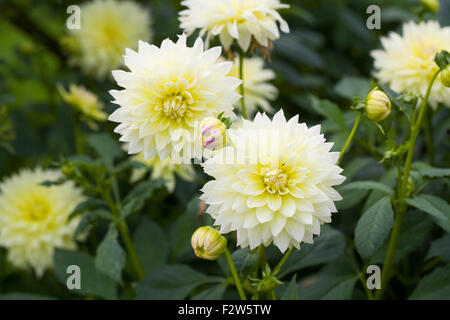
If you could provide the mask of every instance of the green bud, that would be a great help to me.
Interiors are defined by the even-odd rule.
[[[383,120],[390,114],[391,110],[391,103],[387,95],[382,91],[375,87],[367,96],[366,101],[366,106],[365,108],[368,118],[373,121],[378,122]]]
[[[209,226],[205,226],[197,229],[193,234],[191,239],[191,243],[195,253],[198,258],[209,260],[214,260],[218,259],[220,255],[224,253],[227,247],[227,242],[226,238],[222,235],[215,229]]]
[[[433,12],[437,12],[439,9],[440,5],[439,0],[422,0],[421,2],[424,7],[429,10]]]
[[[450,87],[450,65],[447,65],[447,67],[445,67],[441,73],[441,81],[444,86],[449,87]]]

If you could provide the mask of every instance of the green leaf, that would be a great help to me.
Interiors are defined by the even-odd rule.
[[[166,264],[169,253],[169,247],[167,238],[164,232],[157,224],[145,217],[140,222],[138,227],[133,236],[133,240],[137,253],[145,270],[148,270],[156,266]]]
[[[450,64],[450,54],[449,52],[445,50],[442,50],[436,54],[435,59],[434,59],[437,65],[442,69],[446,67],[446,66]]]
[[[346,132],[348,131],[343,114],[339,107],[339,106],[328,100],[322,100],[312,95],[311,94],[310,98],[313,109],[327,119],[335,123],[340,127],[341,131]]]
[[[315,300],[319,299],[324,300],[347,300],[352,298],[352,294],[357,280],[357,276],[324,276],[309,286],[300,288],[302,294],[301,295],[300,300]]]
[[[67,269],[70,265],[76,265],[80,267],[81,273],[81,289],[73,289],[72,292],[77,292],[83,295],[91,295],[108,299],[117,299],[116,285],[114,281],[97,270],[95,266],[94,258],[83,252],[58,249],[56,249],[54,255],[54,268],[55,274],[60,283],[65,286],[68,278],[70,275],[66,273]]]
[[[450,205],[442,199],[435,196],[429,195],[421,195],[415,198],[405,199],[408,204],[416,208],[429,214],[438,225],[448,232],[450,232]]]
[[[357,182],[352,182],[345,185],[341,188],[339,189],[344,190],[377,190],[382,192],[388,195],[392,195],[394,194],[394,190],[390,187],[389,186],[379,182],[373,181],[355,181]]]
[[[197,295],[193,297],[192,296],[192,300],[220,300],[222,299],[224,294],[227,287],[227,285],[222,283],[211,287],[203,291]]]
[[[442,258],[445,262],[450,262],[450,234],[448,234],[444,236],[432,242],[432,243],[427,255],[427,260],[428,258],[437,257],[435,256]]]
[[[423,278],[418,285],[412,294],[409,298],[411,300],[448,300],[450,296],[450,266],[444,266],[446,267],[439,268],[435,270],[431,273]]]
[[[198,272],[185,265],[168,265],[166,266],[156,267],[148,274],[146,278],[137,284],[136,289],[137,299],[162,300],[178,300],[186,298],[191,291],[196,287],[203,284],[218,282],[222,282],[224,279],[220,277],[209,276]]]
[[[56,298],[44,295],[29,293],[17,293],[19,292],[15,293],[0,294],[0,300],[56,300]]]
[[[419,211],[408,211],[405,216],[402,227],[395,255],[395,262],[398,262],[412,252],[418,247],[426,242],[433,225],[431,218],[427,216],[424,217]],[[389,243],[387,240],[380,249],[374,254],[370,260],[371,265],[381,263],[384,261],[388,248]]]
[[[109,134],[105,133],[97,133],[93,134],[90,134],[87,139],[90,145],[98,154],[105,162],[106,165],[112,166],[114,159],[119,156],[124,152],[118,143]]]
[[[187,207],[186,212],[177,219],[172,225],[169,231],[169,242],[172,249],[172,253],[174,256],[176,258],[185,253],[190,251],[193,252],[190,242],[192,235],[195,230],[199,225],[196,219],[197,214],[200,210],[198,197],[194,197],[188,204]]]
[[[245,278],[258,266],[259,260],[259,254],[255,251],[251,251],[247,248],[241,248],[234,251],[232,255],[232,259],[235,265],[237,272],[241,278]],[[228,269],[229,272],[229,266]]]
[[[420,175],[430,178],[439,178],[450,177],[450,168],[439,168],[433,167],[426,163],[422,162],[414,162],[412,166],[413,169],[418,171]]]
[[[362,215],[357,224],[355,231],[355,242],[358,253],[365,259],[370,258],[383,244],[393,226],[393,217],[394,215],[390,199],[389,197],[384,197],[377,202],[366,211]]]
[[[324,228],[321,235],[315,239],[314,244],[302,244],[301,250],[293,252],[284,265],[279,274],[280,279],[289,273],[295,271],[308,267],[321,264],[332,261],[341,255],[345,247],[345,237],[341,232],[330,228]]]
[[[335,85],[334,90],[336,93],[345,98],[352,99],[355,97],[357,97],[361,99],[365,99],[371,88],[370,80],[366,78],[350,76],[345,76]]]
[[[296,275],[294,275],[291,280],[287,286],[280,299],[281,300],[299,300],[299,288],[296,277],[298,276]]]
[[[104,238],[100,244],[97,249],[97,254],[95,260],[95,265],[97,270],[108,276],[115,281],[120,283],[122,279],[121,273],[126,263],[126,256],[125,252],[122,248],[118,241],[118,232],[114,224],[110,224],[108,231]]]
[[[158,179],[156,180],[144,181],[139,184],[133,189],[130,192],[124,199],[124,203],[119,220],[124,219],[131,214],[137,212],[143,208],[147,200],[150,199],[154,192],[159,189],[165,186],[163,180]]]

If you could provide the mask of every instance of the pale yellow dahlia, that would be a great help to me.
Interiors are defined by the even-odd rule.
[[[137,3],[132,1],[100,0],[95,0],[81,5],[81,28],[69,30],[76,41],[76,45],[79,56],[75,60],[86,73],[95,75],[99,78],[109,75],[112,70],[121,66],[123,61],[122,58],[126,48],[137,48],[138,40],[150,40],[151,35],[149,11]]]
[[[151,179],[162,179],[165,183],[166,188],[169,192],[173,192],[175,185],[176,179],[176,175],[183,179],[187,181],[194,181],[195,177],[195,172],[191,164],[177,164],[171,161],[169,157],[163,160],[156,158],[145,160],[143,152],[138,154],[133,156],[132,160],[143,164],[148,167],[151,171]],[[143,168],[137,168],[133,169],[130,180],[134,182],[143,178],[149,169]]]
[[[66,91],[63,86],[58,86],[58,89],[64,101],[78,111],[88,120],[102,121],[106,121],[108,115],[102,110],[104,106],[98,99],[98,97],[93,93],[81,86],[77,86],[72,83],[69,87],[69,91]],[[90,126],[95,126],[93,122],[87,121],[92,125]]]
[[[29,267],[33,268],[38,276],[42,276],[45,270],[52,266],[53,253],[55,248],[73,249],[77,247],[73,238],[74,232],[79,222],[79,218],[68,219],[71,212],[83,199],[81,190],[75,187],[72,182],[67,182],[61,185],[46,187],[39,184],[45,181],[54,181],[61,177],[59,171],[38,169],[32,170],[26,169],[4,180],[0,185],[0,246],[8,248],[8,258],[14,266],[24,269]]]
[[[160,48],[140,40],[138,53],[127,48],[125,62],[130,72],[119,70],[112,72],[117,82],[124,90],[110,90],[111,95],[115,98],[113,102],[121,106],[108,119],[120,123],[114,131],[121,134],[121,141],[128,142],[128,153],[135,154],[143,151],[145,160],[159,156],[162,160],[169,157],[173,160],[183,159],[183,162],[193,158],[202,159],[202,145],[199,132],[200,121],[209,116],[216,117],[223,112],[225,116],[232,116],[233,104],[240,98],[235,89],[241,84],[239,79],[227,76],[232,66],[232,62],[217,62],[222,50],[220,46],[205,51],[201,38],[197,39],[193,47],[186,46],[186,35],[181,35],[176,43],[168,39],[163,41]]]
[[[285,20],[281,17],[277,10],[290,7],[276,0],[185,0],[181,3],[188,8],[182,11],[181,10],[179,19],[181,23],[180,27],[189,34],[193,32],[197,29],[200,29],[200,35],[208,34],[208,39],[211,35],[215,36],[219,35],[221,42],[225,49],[229,49],[233,41],[236,40],[241,48],[246,52],[251,44],[252,36],[262,47],[270,47],[270,42],[279,38],[278,22],[282,31],[288,34],[289,28]]]
[[[301,242],[313,243],[313,235],[320,234],[320,225],[325,222],[331,222],[331,213],[336,212],[334,202],[342,198],[332,187],[341,184],[346,178],[340,174],[343,170],[336,164],[338,152],[330,152],[333,143],[327,142],[320,132],[320,126],[309,128],[303,123],[298,123],[298,115],[286,122],[283,112],[278,111],[272,121],[265,115],[258,113],[253,122],[244,120],[241,128],[230,134],[231,145],[217,151],[215,155],[203,164],[205,172],[215,179],[204,184],[202,198],[209,206],[207,211],[215,220],[214,224],[220,226],[221,234],[237,230],[237,246],[254,248],[262,244],[267,247],[271,242],[283,252],[291,246],[299,248]]]
[[[391,33],[386,37],[381,38],[383,50],[374,50],[371,54],[374,59],[375,73],[375,77],[381,82],[389,85],[394,91],[401,92],[411,92],[415,94],[424,96],[431,78],[438,69],[438,67],[434,61],[435,54],[442,50],[450,51],[450,27],[441,27],[437,21],[428,21],[417,24],[414,22],[409,22],[403,25],[403,36],[396,33]],[[450,97],[450,88],[446,88],[440,81],[436,81],[433,86],[429,100],[430,104],[433,108],[437,107],[438,103],[443,103],[449,105]]]
[[[272,112],[274,111],[269,102],[275,100],[278,95],[278,89],[268,81],[275,79],[275,73],[270,69],[264,69],[264,60],[258,57],[254,57],[252,58],[245,58],[244,61],[243,74],[244,84],[245,100],[248,112],[252,113],[256,111],[258,106],[267,112]],[[239,77],[239,62],[236,58],[229,76]]]

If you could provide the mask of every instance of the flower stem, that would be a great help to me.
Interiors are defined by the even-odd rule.
[[[226,249],[225,252],[226,258],[228,263],[236,286],[241,300],[247,300],[245,294],[240,280],[238,275],[234,264],[230,253],[228,249]]]
[[[416,121],[412,125],[410,139],[407,141],[408,149],[404,169],[402,174],[399,178],[397,194],[394,203],[396,203],[395,208],[396,215],[395,216],[394,224],[389,242],[388,251],[383,265],[383,269],[381,281],[381,289],[376,293],[375,297],[377,300],[382,298],[385,290],[392,276],[392,270],[395,258],[395,254],[400,234],[400,232],[404,216],[408,206],[403,200],[404,198],[408,196],[408,188],[407,188],[410,171],[416,140],[421,128],[426,110],[426,108],[432,87],[437,77],[442,70],[441,68],[433,76],[429,84],[424,98],[420,106],[419,113]]]
[[[145,278],[145,272],[141,263],[138,256],[130,235],[129,230],[124,219],[118,220],[120,216],[120,213],[110,194],[109,190],[107,190],[102,193],[104,198],[108,205],[112,213],[117,220],[116,223],[117,228],[120,234],[126,249],[129,258],[139,280]]]
[[[351,131],[344,146],[339,155],[339,157],[337,162],[338,164],[344,154],[348,148],[351,142],[352,141],[359,124],[362,114],[363,113],[359,112]]]
[[[243,50],[239,48],[239,78],[240,78],[242,82],[240,86],[241,102],[241,112],[244,119],[247,119],[247,114],[246,109],[245,98],[244,79],[244,61],[245,53]]]
[[[433,115],[433,111],[431,110],[427,110],[426,115],[425,130],[425,134],[429,163],[432,167],[434,163],[434,151],[433,132],[432,119]]]
[[[281,269],[284,264],[287,260],[293,251],[293,247],[291,247],[284,255],[280,261],[276,266],[272,272],[272,274],[276,275]]]
[[[83,153],[83,138],[81,132],[81,122],[78,113],[75,114],[74,129],[75,146],[76,152],[79,156],[80,155]]]

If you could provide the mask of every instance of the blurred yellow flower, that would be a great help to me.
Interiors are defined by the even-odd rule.
[[[193,32],[197,29],[200,29],[200,37],[207,33],[208,37],[219,35],[222,44],[227,51],[235,39],[243,50],[247,52],[253,37],[261,47],[270,47],[270,42],[279,38],[278,22],[282,31],[288,34],[289,30],[288,25],[276,10],[289,7],[289,5],[283,4],[278,0],[185,0],[181,3],[188,8],[180,12],[179,19],[181,23],[180,27],[189,34]]]
[[[424,96],[431,78],[438,69],[438,67],[434,61],[435,56],[439,51],[444,50],[450,51],[450,27],[441,27],[439,23],[435,21],[428,21],[417,24],[414,22],[409,22],[403,25],[403,36],[396,33],[391,33],[386,37],[381,38],[383,50],[374,50],[371,54],[374,59],[375,77],[382,83],[388,84],[393,90],[400,93],[405,92],[410,92],[415,94]],[[450,88],[446,88],[440,81],[436,81],[433,86],[429,100],[430,104],[433,108],[437,107],[438,103],[444,103],[449,104],[450,98]]]
[[[8,259],[15,266],[22,269],[33,268],[38,276],[42,276],[46,269],[52,266],[53,253],[55,248],[75,249],[76,245],[73,236],[79,221],[78,217],[68,220],[70,214],[73,210],[83,199],[81,190],[75,187],[72,182],[67,182],[61,185],[46,187],[39,184],[45,181],[56,180],[60,177],[60,172],[53,170],[43,170],[38,168],[34,170],[25,169],[1,182],[0,187],[0,246],[8,248]]]
[[[181,178],[187,181],[195,181],[195,172],[191,164],[175,164],[168,158],[161,160],[157,158],[146,160],[145,161],[143,152],[138,154],[133,156],[132,160],[143,164],[151,168],[151,179],[162,179],[165,183],[165,185],[169,192],[173,192],[175,187],[176,177],[177,174]],[[133,169],[130,180],[134,182],[143,178],[149,169],[143,168],[137,168]]]
[[[86,118],[87,122],[91,127],[95,129],[95,124],[91,120],[102,121],[106,121],[107,115],[103,110],[103,104],[98,100],[97,96],[83,87],[72,84],[69,87],[69,91],[67,91],[59,84],[58,89],[64,101],[81,113],[84,118]]]
[[[256,111],[258,106],[267,112],[272,112],[274,111],[269,102],[275,100],[278,95],[278,89],[268,81],[275,79],[275,73],[270,69],[264,69],[264,60],[258,57],[253,57],[251,58],[244,58],[244,66],[243,71],[244,87],[245,99],[247,110],[250,114]],[[239,78],[239,60],[237,57],[229,75],[234,77]]]
[[[121,66],[123,62],[123,55],[125,52],[125,48],[137,48],[138,40],[150,40],[151,35],[149,11],[145,9],[135,2],[131,1],[101,0],[95,0],[81,5],[81,28],[71,30],[71,33],[74,37],[77,43],[77,50],[79,56],[75,58],[76,63],[80,65],[84,72],[94,75],[99,78],[103,78],[113,70]]]

